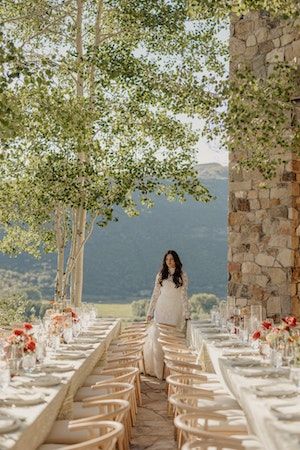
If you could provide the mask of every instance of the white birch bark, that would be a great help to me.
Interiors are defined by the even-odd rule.
[[[58,207],[55,212],[55,225],[56,233],[57,255],[57,271],[56,276],[55,299],[57,301],[63,301],[63,284],[64,266],[65,244],[65,229],[64,212],[62,208]]]

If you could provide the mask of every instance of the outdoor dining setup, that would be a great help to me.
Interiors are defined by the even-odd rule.
[[[94,308],[86,304],[77,309],[57,307],[48,310],[43,320],[33,324],[29,323],[19,324],[10,330],[2,330],[1,341],[0,386],[0,449],[27,450],[48,450],[60,448],[93,449],[111,450],[117,448],[124,450],[128,448],[131,431],[137,411],[137,405],[141,403],[140,382],[140,368],[142,360],[142,348],[146,325],[138,324],[120,334],[121,323],[119,319],[97,319]]]
[[[95,309],[87,304],[75,309],[54,305],[39,322],[17,324],[14,328],[1,331],[0,390],[0,449],[7,450],[100,450],[128,450],[136,447],[133,438],[144,398],[141,391],[141,374],[145,373],[143,348],[147,334],[147,322],[121,323],[120,319],[97,318]],[[198,450],[296,450],[300,448],[300,381],[299,348],[300,330],[295,317],[286,317],[277,323],[270,319],[263,319],[261,305],[254,305],[248,317],[242,317],[231,299],[213,308],[209,318],[188,321],[186,332],[165,324],[157,324],[159,342],[163,353],[164,365],[165,392],[161,391],[161,399],[165,398],[165,417],[173,420],[174,438],[167,449]],[[158,441],[155,448],[163,450]],[[157,430],[161,426],[157,417]]]
[[[233,298],[212,309],[210,319],[191,322],[188,327],[188,340],[191,353],[196,356],[184,362],[186,371],[190,364],[198,364],[202,371],[195,371],[194,380],[189,383],[189,387],[169,399],[176,411],[184,411],[188,415],[175,418],[175,423],[185,436],[192,435],[201,439],[206,438],[221,444],[215,448],[263,448],[269,450],[295,450],[300,448],[300,329],[295,317],[286,317],[276,323],[271,319],[263,319],[262,305],[252,305],[250,315],[243,317],[235,307]],[[209,414],[220,414],[224,417],[215,417],[216,423],[210,431],[209,422]],[[245,432],[255,436],[254,440],[239,436]],[[226,442],[229,436],[233,434],[238,442]],[[199,448],[195,445],[187,444],[183,449]],[[220,434],[213,436],[213,431],[220,427]],[[224,427],[226,420],[232,428]],[[202,381],[195,382],[197,377],[203,377]],[[202,417],[202,421],[196,420],[197,415]],[[170,376],[172,385],[174,379]],[[221,429],[225,430],[223,437]]]

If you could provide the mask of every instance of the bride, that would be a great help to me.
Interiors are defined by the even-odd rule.
[[[145,369],[147,374],[163,379],[163,353],[162,348],[158,340],[159,332],[156,324],[161,323],[175,326],[180,329],[184,329],[185,321],[189,319],[189,313],[187,292],[188,280],[186,273],[182,271],[182,264],[178,255],[174,250],[168,250],[164,256],[161,271],[157,274],[154,288],[147,314],[147,321],[154,319],[153,324],[149,327],[144,349]]]

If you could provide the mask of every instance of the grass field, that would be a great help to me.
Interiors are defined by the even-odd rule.
[[[111,304],[94,304],[96,307],[98,311],[99,316],[102,317],[110,317],[129,318],[133,318],[131,309],[131,305],[130,303],[126,304],[122,304],[115,303]]]

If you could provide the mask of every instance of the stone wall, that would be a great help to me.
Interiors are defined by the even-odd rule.
[[[285,162],[278,170],[276,178],[266,182],[259,173],[239,171],[234,168],[238,157],[233,152],[230,156],[229,181],[229,216],[228,220],[229,242],[228,268],[229,274],[228,295],[236,298],[236,304],[249,310],[251,304],[262,304],[267,317],[277,317],[292,313],[300,316],[300,255],[299,251],[300,221],[300,160],[294,155],[283,149]],[[231,25],[230,52],[231,58],[230,70],[234,71],[238,66],[247,64],[259,78],[269,76],[276,61],[300,61],[300,20],[292,21],[271,21],[264,13],[252,13],[246,16],[233,18]]]

